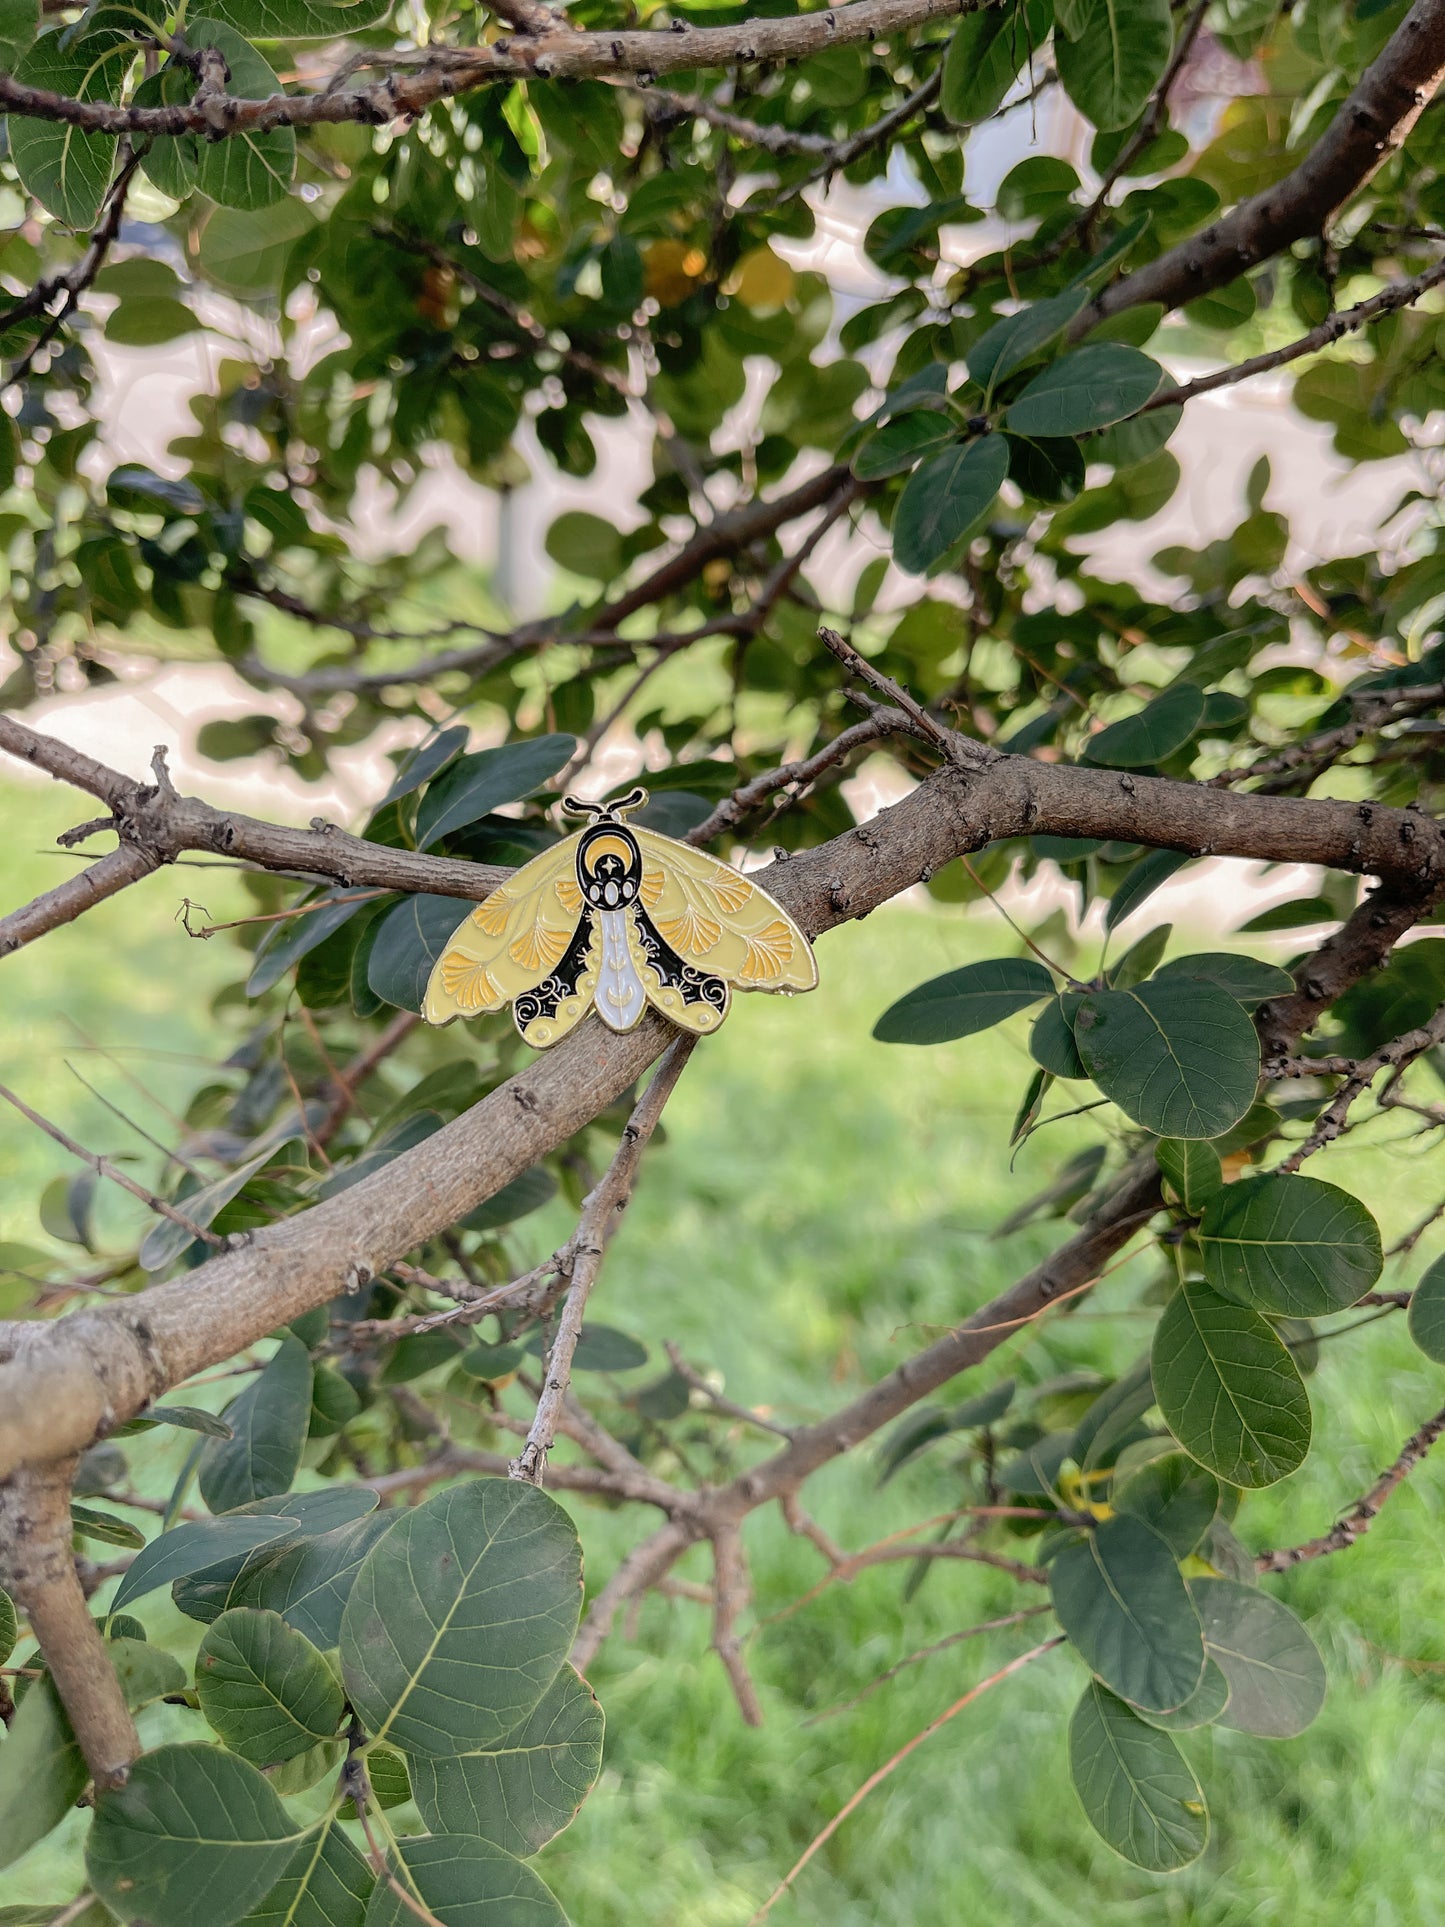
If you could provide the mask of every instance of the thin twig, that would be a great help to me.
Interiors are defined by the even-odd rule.
[[[154,1211],[188,1232],[193,1239],[198,1239],[218,1249],[227,1248],[228,1240],[193,1221],[169,1203],[139,1184],[104,1157],[88,1150],[29,1106],[7,1087],[0,1083],[0,1096],[54,1141],[102,1176],[117,1184]]]
[[[893,1773],[911,1753],[987,1691],[1064,1642],[1062,1633],[1023,1653],[974,1686],[902,1747],[881,1767],[868,1777],[828,1824],[817,1834],[770,1896],[749,1920],[748,1927],[756,1927],[791,1887],[809,1862],[874,1789]]]
[[[851,1698],[814,1714],[801,1723],[804,1727],[813,1726],[854,1708],[908,1668],[968,1640],[996,1631],[1005,1629],[1052,1611],[1049,1604],[1042,1604],[997,1617],[957,1631],[911,1653],[877,1676]]]
[[[673,1040],[624,1129],[619,1147],[607,1172],[586,1200],[576,1234],[567,1249],[571,1280],[546,1364],[545,1380],[527,1442],[508,1472],[512,1477],[540,1485],[567,1395],[573,1358],[582,1329],[586,1306],[618,1217],[630,1199],[642,1155],[697,1041],[693,1033],[683,1033]]]
[[[1429,1453],[1432,1447],[1445,1433],[1445,1408],[1412,1434],[1391,1466],[1328,1532],[1304,1544],[1262,1552],[1254,1560],[1257,1572],[1278,1574],[1308,1561],[1348,1549],[1369,1529],[1389,1498]]]

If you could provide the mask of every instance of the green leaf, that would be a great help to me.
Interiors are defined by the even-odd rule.
[[[1220,1504],[1220,1486],[1212,1473],[1181,1452],[1167,1452],[1128,1476],[1110,1495],[1115,1511],[1141,1519],[1165,1540],[1177,1558],[1182,1559],[1193,1552],[1213,1521]]]
[[[330,0],[210,0],[210,14],[250,38],[287,40],[306,38],[337,39],[378,23],[388,11],[388,0],[352,0],[351,4],[330,4]]]
[[[201,191],[220,205],[247,211],[263,209],[286,198],[296,167],[296,138],[293,129],[283,127],[261,132],[246,129],[200,145],[197,182]],[[234,28],[218,20],[186,18],[186,38],[192,49],[213,48],[221,53],[229,69],[226,94],[244,100],[265,100],[284,93],[279,78],[254,46]]]
[[[1017,434],[1050,437],[1077,435],[1121,421],[1141,408],[1158,386],[1163,375],[1159,365],[1137,349],[1120,343],[1099,343],[1072,350],[1041,372],[1011,405],[1004,418],[1006,427]]]
[[[1268,1738],[1289,1739],[1305,1731],[1320,1711],[1328,1685],[1323,1661],[1305,1625],[1289,1607],[1268,1594],[1229,1579],[1200,1578],[1191,1582],[1190,1590],[1202,1621],[1208,1653],[1223,1673],[1229,1688],[1228,1706],[1219,1716],[1220,1725]]]
[[[576,739],[570,735],[552,734],[458,757],[427,789],[417,811],[417,841],[419,849],[427,850],[450,833],[492,813],[499,805],[521,800],[540,788],[570,760],[576,750]]]
[[[97,222],[114,169],[118,141],[114,135],[85,132],[67,124],[11,115],[6,122],[11,156],[23,187],[64,224],[76,230],[90,230]],[[116,98],[130,57],[113,30],[74,38],[72,29],[63,28],[42,34],[14,70],[14,79],[23,84],[82,101]]]
[[[1163,849],[1152,851],[1130,869],[1110,899],[1105,915],[1105,930],[1111,932],[1124,921],[1190,860],[1187,854]]]
[[[1166,1732],[1194,1730],[1218,1722],[1229,1700],[1229,1686],[1223,1674],[1212,1658],[1207,1657],[1203,1676],[1199,1688],[1183,1706],[1168,1713],[1155,1713],[1139,1708],[1131,1708],[1149,1725]]]
[[[1087,1818],[1107,1844],[1126,1859],[1151,1872],[1175,1872],[1198,1858],[1208,1841],[1208,1816],[1197,1780],[1169,1735],[1150,1726],[1097,1682],[1090,1682],[1068,1728],[1071,1777]]]
[[[1089,739],[1086,748],[1087,761],[1108,767],[1137,768],[1159,764],[1190,740],[1203,717],[1205,694],[1193,683],[1179,682],[1156,697],[1136,714],[1114,723]],[[1178,857],[1173,867],[1178,867],[1187,857]]]
[[[1411,1296],[1407,1317],[1410,1336],[1425,1355],[1437,1363],[1445,1363],[1445,1256],[1436,1260],[1421,1277]]]
[[[417,1757],[412,1762],[412,1790],[423,1819],[432,1831],[475,1835],[525,1859],[570,1824],[600,1770],[604,1726],[602,1711],[590,1689],[570,1666],[564,1666],[527,1720],[495,1745],[442,1761]]]
[[[124,1573],[109,1610],[113,1613],[155,1589],[216,1564],[220,1559],[240,1556],[293,1535],[297,1530],[296,1520],[270,1516],[233,1517],[185,1522],[154,1538]]]
[[[200,134],[184,134],[176,136],[152,138],[143,153],[141,164],[143,172],[161,192],[178,201],[185,201],[196,188],[204,139]],[[144,78],[133,95],[133,105],[143,108],[185,104],[193,97],[197,82],[183,63],[171,58],[159,71]]]
[[[76,1804],[90,1776],[52,1680],[47,1676],[31,1682],[0,1745],[0,1868],[11,1865],[55,1827]]]
[[[878,1041],[923,1045],[955,1040],[985,1030],[1052,994],[1053,979],[1045,967],[1033,959],[997,959],[962,967],[918,986],[883,1012],[871,1032]]]
[[[1069,37],[1055,37],[1055,59],[1060,80],[1072,103],[1101,131],[1126,128],[1145,107],[1168,62],[1173,38],[1168,0],[1071,0]]]
[[[276,984],[291,967],[347,923],[366,904],[375,900],[375,891],[361,893],[339,890],[329,890],[316,897],[304,914],[273,925],[270,933],[257,950],[256,959],[246,986],[246,997],[257,998]]]
[[[108,1639],[106,1651],[120,1683],[127,1706],[133,1713],[163,1697],[182,1694],[187,1684],[186,1671],[175,1657],[139,1638],[120,1636]]]
[[[229,1927],[271,1888],[289,1864],[302,1833],[258,1769],[218,1748],[194,1744],[163,1746],[136,1761],[123,1788],[99,1793],[86,1853],[87,1873],[97,1894],[123,1921],[144,1921],[148,1927]]]
[[[278,287],[291,246],[314,229],[317,219],[305,202],[291,195],[267,208],[252,211],[220,207],[206,223],[200,237],[198,263],[208,279],[226,291],[244,296],[270,292]],[[327,9],[339,18],[341,9]]]
[[[19,1622],[14,1604],[8,1593],[0,1589],[0,1665],[5,1664],[13,1651],[17,1640]]]
[[[1220,952],[1210,952],[1176,958],[1160,967],[1158,977],[1180,976],[1217,985],[1250,1010],[1271,997],[1291,994],[1295,983],[1289,972],[1275,965],[1250,957]]]
[[[1187,1210],[1198,1215],[1223,1186],[1222,1161],[1213,1144],[1198,1140],[1161,1139],[1156,1146],[1156,1158],[1161,1172]]]
[[[930,460],[910,477],[899,500],[893,522],[894,558],[899,567],[915,575],[924,573],[981,524],[989,512],[1008,471],[1008,447],[1003,437],[991,434],[959,445]]]
[[[399,1842],[400,1879],[428,1911],[445,1922],[445,1927],[569,1927],[565,1915],[551,1892],[532,1868],[491,1843],[467,1835],[445,1834],[409,1838]],[[365,1919],[365,1927],[416,1927],[416,1915],[385,1881],[377,1881]]]
[[[249,1606],[273,1611],[324,1651],[338,1645],[343,1612],[355,1577],[371,1548],[393,1523],[392,1514],[374,1511],[322,1533],[286,1540],[249,1558],[207,1568],[174,1587],[175,1604],[188,1616],[209,1624],[230,1608]]]
[[[201,1641],[196,1664],[196,1686],[203,1714],[229,1748],[257,1766],[269,1766],[298,1756],[336,1735],[345,1709],[339,1684],[318,1648],[274,1612],[235,1607],[219,1616]]]
[[[1365,1205],[1337,1186],[1302,1175],[1266,1174],[1223,1188],[1208,1205],[1199,1230],[1205,1276],[1220,1295],[1269,1315],[1309,1318],[1346,1308],[1373,1287],[1384,1265],[1379,1228]]]
[[[1061,1626],[1091,1669],[1112,1689],[1141,1707],[1163,1712],[1182,1706],[1198,1688],[1203,1674],[1204,1652],[1200,1624],[1168,1541],[1140,1518],[1121,1512],[1061,1551],[1050,1565],[1051,1598]]]
[[[955,125],[970,126],[992,119],[1021,69],[1048,34],[1051,12],[1048,0],[1031,0],[1027,7],[1019,4],[981,10],[964,17],[955,29],[944,63],[940,101],[944,112]]]
[[[1167,1305],[1156,1330],[1151,1356],[1156,1399],[1166,1423],[1184,1450],[1228,1484],[1252,1489],[1273,1484],[1297,1470],[1308,1452],[1312,1425],[1309,1400],[1300,1374],[1286,1347],[1263,1316],[1218,1296],[1205,1284],[1190,1282],[1181,1287]]]
[[[543,1166],[534,1166],[497,1192],[459,1221],[461,1227],[478,1231],[494,1230],[516,1221],[545,1205],[557,1192],[557,1182]]]
[[[1219,1137],[1249,1111],[1259,1077],[1259,1043],[1254,1027],[1237,1001],[1215,986],[1181,978],[1158,978],[1128,990],[1094,992],[1085,998],[1074,1020],[1074,1033],[1083,1062],[1099,1088],[1136,1122],[1159,1135],[1191,1139]]]
[[[648,1362],[647,1348],[627,1333],[602,1324],[588,1324],[579,1336],[573,1359],[574,1369],[616,1372],[635,1370]],[[523,1350],[538,1358],[545,1354],[549,1341],[541,1330],[534,1330],[525,1341]]]
[[[208,1440],[200,1457],[198,1480],[203,1499],[213,1512],[226,1512],[241,1505],[287,1493],[295,1477],[308,1429],[312,1390],[312,1365],[306,1346],[288,1334],[256,1381],[225,1407],[224,1416],[234,1435],[228,1440]]]
[[[1104,983],[1109,989],[1129,990],[1141,983],[1151,975],[1167,947],[1173,927],[1170,923],[1154,927],[1130,946],[1118,960],[1104,971]]]
[[[410,896],[381,919],[371,944],[367,965],[367,981],[371,990],[386,1003],[417,1012],[421,1010],[428,980],[435,964],[470,911],[464,899],[419,894]]]
[[[161,1425],[197,1432],[209,1437],[228,1438],[232,1436],[231,1428],[221,1419],[209,1412],[195,1407],[179,1405],[155,1405],[147,1408],[143,1414],[116,1428],[110,1437],[120,1438],[142,1433]]]
[[[281,1145],[273,1142],[245,1164],[177,1200],[176,1208],[195,1225],[206,1229],[215,1218],[275,1156]],[[153,1272],[164,1268],[198,1242],[187,1229],[170,1218],[161,1218],[152,1226],[141,1246],[138,1261],[143,1269]]]
[[[967,352],[968,375],[990,395],[995,386],[1056,340],[1088,300],[1088,290],[1081,288],[1068,288],[1061,293],[1036,302],[991,325]],[[982,22],[998,18],[990,11],[965,18],[964,26],[971,20]]]
[[[1047,1072],[1056,1077],[1082,1079],[1087,1073],[1074,1036],[1073,1020],[1083,1000],[1081,992],[1065,991],[1050,999],[1035,1021],[1030,1033],[1029,1050],[1035,1061]]]
[[[350,1700],[371,1736],[425,1757],[449,1757],[499,1740],[531,1712],[566,1658],[579,1614],[581,1595],[580,1551],[573,1522],[552,1499],[525,1483],[484,1479],[441,1493],[403,1515],[369,1553],[356,1579],[343,1616],[340,1645],[344,1678]]]
[[[86,1537],[126,1548],[139,1549],[146,1544],[143,1534],[132,1524],[112,1514],[72,1501],[70,1508],[71,1521],[76,1533]]]
[[[0,0],[0,65],[13,72],[18,62],[36,38],[39,21],[39,8],[36,0]]]
[[[376,1879],[363,1857],[333,1819],[301,1841],[277,1883],[244,1919],[243,1927],[361,1927]]]
[[[622,535],[613,523],[589,512],[570,510],[558,515],[548,530],[544,545],[548,557],[576,575],[605,585],[621,572],[625,562]]]
[[[378,811],[412,793],[424,783],[429,781],[451,762],[465,746],[470,734],[469,728],[462,724],[441,731],[408,754],[399,765],[395,778],[375,807]]]
[[[895,416],[869,436],[854,455],[851,466],[855,475],[862,480],[881,479],[911,469],[919,459],[945,446],[957,437],[957,426],[949,417],[933,410],[917,410]]]

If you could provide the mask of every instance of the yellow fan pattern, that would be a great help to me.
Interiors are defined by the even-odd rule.
[[[726,863],[656,833],[627,825],[624,818],[646,801],[646,791],[635,790],[612,806],[564,802],[569,813],[590,815],[593,823],[522,867],[464,920],[432,970],[423,1007],[427,1022],[439,1024],[512,1006],[517,1027],[527,1043],[541,1047],[560,1041],[594,1006],[610,1029],[632,1029],[650,1003],[679,1025],[702,1035],[718,1027],[728,1012],[733,988],[779,992],[810,991],[818,980],[813,950],[801,930],[767,893]]]

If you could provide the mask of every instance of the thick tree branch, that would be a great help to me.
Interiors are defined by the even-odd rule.
[[[574,30],[564,24],[542,32],[514,33],[485,46],[464,49],[436,48],[404,67],[378,57],[373,64],[390,68],[380,80],[363,87],[251,101],[213,94],[181,104],[145,108],[71,99],[0,74],[0,109],[20,116],[64,123],[94,133],[171,137],[200,133],[213,140],[280,128],[356,122],[377,126],[422,113],[431,105],[493,83],[525,79],[634,78],[646,82],[664,75],[728,66],[799,60],[824,49],[883,37],[978,9],[984,0],[854,0],[849,4],[787,17],[760,17],[724,27],[693,28],[680,18],[670,30],[595,32]]]
[[[1074,319],[1069,338],[1079,339],[1110,314],[1144,303],[1158,302],[1169,311],[1231,281],[1300,240],[1320,234],[1332,217],[1402,143],[1445,75],[1445,0],[1418,0],[1337,112],[1329,128],[1296,169],[1266,190],[1233,208],[1218,221],[1112,285]]]
[[[14,1597],[26,1615],[69,1715],[92,1777],[100,1788],[120,1785],[140,1744],[117,1677],[79,1581],[71,1545],[70,1488],[75,1462],[64,1458],[44,1468],[19,1472],[0,1486],[0,1585]]]

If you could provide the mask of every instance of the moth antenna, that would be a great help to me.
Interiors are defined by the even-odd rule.
[[[561,806],[564,814],[575,817],[588,817],[599,818],[610,813],[606,805],[578,798],[571,795],[564,795]]]
[[[593,802],[567,795],[562,800],[562,808],[565,814],[573,816],[618,820],[644,806],[649,799],[649,792],[641,786],[637,786],[615,801],[606,803]]]

